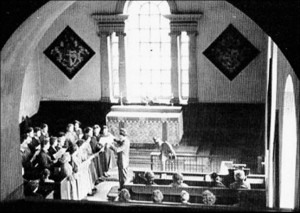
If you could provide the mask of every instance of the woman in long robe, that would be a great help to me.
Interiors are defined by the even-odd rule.
[[[109,176],[108,171],[116,167],[116,160],[114,152],[109,148],[108,147],[113,144],[114,140],[114,136],[110,133],[108,132],[108,128],[107,126],[103,126],[103,133],[100,138],[99,142],[103,147],[103,149],[100,155],[102,166],[104,172],[104,176],[107,177]]]

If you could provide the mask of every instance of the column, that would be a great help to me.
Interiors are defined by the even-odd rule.
[[[109,33],[107,32],[99,32],[100,40],[100,62],[101,82],[101,101],[106,102],[110,102],[110,92],[109,75],[108,48],[107,38],[109,35]]]
[[[120,96],[122,93],[122,102],[125,103],[127,102],[127,84],[126,71],[125,52],[125,41],[124,37],[126,36],[126,33],[122,32],[117,32],[116,35],[119,39],[119,78],[119,92]]]
[[[197,69],[197,57],[196,52],[197,48],[197,40],[196,42],[197,34],[198,34],[197,31],[188,31],[187,34],[189,37],[189,98],[188,103],[194,103],[198,102],[198,88]]]
[[[178,68],[178,36],[182,33],[179,31],[174,31],[168,34],[171,36],[171,89],[173,96],[173,103],[175,104],[179,104],[179,78],[178,73],[179,75]]]

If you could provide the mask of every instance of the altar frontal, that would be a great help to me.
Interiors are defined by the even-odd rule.
[[[126,128],[132,144],[148,144],[153,143],[152,138],[155,136],[167,141],[172,144],[177,144],[181,141],[183,133],[183,128],[182,107],[172,106],[113,106],[109,112],[106,117],[106,123],[112,134],[118,136],[120,128]]]

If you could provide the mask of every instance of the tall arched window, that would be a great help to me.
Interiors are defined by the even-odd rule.
[[[128,14],[128,18],[125,27],[127,41],[126,48],[126,56],[127,92],[128,102],[140,102],[143,98],[148,97],[157,102],[170,99],[172,95],[171,90],[171,68],[170,45],[170,38],[169,34],[170,30],[169,20],[164,17],[165,14],[170,14],[170,9],[168,3],[165,1],[127,1],[124,12]]]

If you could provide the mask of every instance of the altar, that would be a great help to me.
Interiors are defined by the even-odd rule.
[[[172,144],[178,144],[181,140],[183,133],[183,128],[182,107],[172,106],[146,106],[132,105],[122,106],[112,106],[111,111],[107,114],[106,119],[106,123],[110,131],[113,135],[118,136],[120,128],[124,128],[127,130],[131,143],[144,144],[153,144],[153,136],[158,137],[165,141],[166,140]]]

